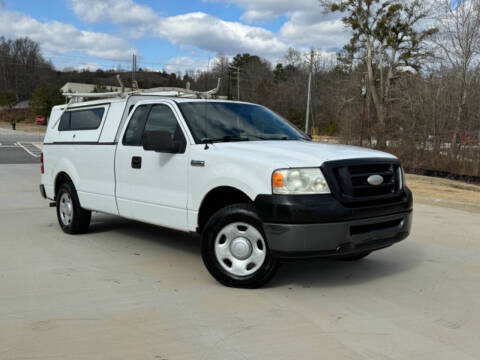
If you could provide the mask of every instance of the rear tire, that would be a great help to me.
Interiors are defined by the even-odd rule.
[[[225,286],[243,288],[257,288],[267,283],[274,275],[278,266],[278,261],[271,256],[263,229],[262,223],[253,206],[246,204],[236,204],[221,209],[212,216],[205,227],[202,239],[202,257],[205,265],[210,274],[218,281]]]
[[[91,211],[81,208],[77,193],[73,183],[69,182],[61,185],[56,196],[56,202],[57,216],[60,227],[65,233],[72,234],[80,234],[87,231],[91,220]]]

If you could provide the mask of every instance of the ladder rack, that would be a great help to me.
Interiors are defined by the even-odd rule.
[[[190,98],[209,99],[214,98],[219,91],[221,83],[220,77],[218,80],[217,87],[211,90],[203,92],[191,90],[188,85],[187,88],[167,87],[160,87],[148,90],[140,89],[128,92],[122,91],[99,93],[63,93],[64,96],[72,102],[77,102],[85,100],[83,99],[120,98],[124,98],[130,95],[154,95],[167,97]]]

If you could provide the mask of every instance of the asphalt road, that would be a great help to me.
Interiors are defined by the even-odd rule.
[[[39,169],[37,165],[0,165],[0,359],[218,359],[388,359],[478,359],[480,351],[480,214],[420,204],[415,205],[413,235],[404,242],[359,262],[315,261],[284,264],[269,286],[258,290],[242,290],[226,288],[215,282],[205,270],[201,260],[197,237],[99,214],[94,215],[90,233],[80,236],[68,236],[59,229],[54,211],[38,194]]]
[[[40,133],[34,134],[26,133],[18,131],[14,131],[5,129],[0,129],[0,164],[19,164],[38,163],[40,154],[40,144],[43,140],[44,135]]]

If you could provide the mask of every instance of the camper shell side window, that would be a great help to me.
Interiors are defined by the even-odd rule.
[[[63,114],[59,124],[58,131],[95,130],[99,128],[102,122],[103,117],[105,112],[105,107],[99,107],[97,108],[93,108],[77,110],[71,110],[67,111]]]

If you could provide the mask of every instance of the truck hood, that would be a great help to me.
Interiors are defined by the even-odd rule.
[[[228,152],[244,157],[250,157],[258,161],[264,160],[276,166],[297,167],[314,167],[322,165],[325,161],[365,158],[380,158],[395,159],[395,156],[387,153],[360,147],[354,146],[303,141],[293,141],[262,141],[240,142],[218,143],[214,143],[215,150]]]

